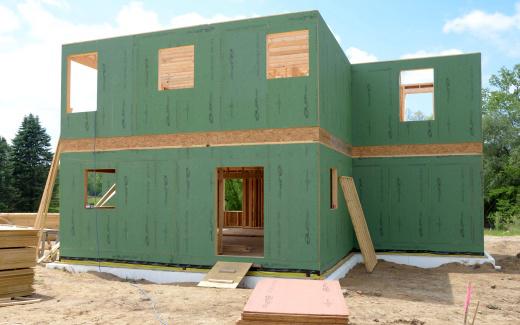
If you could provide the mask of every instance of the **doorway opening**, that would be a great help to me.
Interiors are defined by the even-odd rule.
[[[217,236],[218,240],[217,245],[217,255],[249,256],[260,257],[264,256],[264,172],[263,167],[223,167],[217,169],[218,182],[217,183]]]

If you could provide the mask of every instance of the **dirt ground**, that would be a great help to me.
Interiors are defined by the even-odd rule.
[[[433,269],[421,269],[384,262],[380,262],[372,274],[367,274],[361,264],[340,281],[345,292],[345,299],[350,311],[350,324],[462,324],[464,299],[468,282],[472,283],[476,289],[471,309],[472,314],[479,299],[480,305],[475,324],[520,324],[520,236],[512,237],[486,237],[486,248],[496,259],[502,270],[496,271],[490,266],[470,267],[453,264]],[[35,289],[42,302],[33,304],[0,308],[0,324],[160,324],[159,317],[166,324],[235,324],[251,291],[248,289],[227,290],[194,287],[194,284],[174,285],[163,285],[126,282],[105,274],[75,274],[38,267],[36,271]]]

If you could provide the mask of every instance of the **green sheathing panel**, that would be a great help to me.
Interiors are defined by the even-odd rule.
[[[320,144],[320,153],[319,157],[320,163],[320,214],[319,218],[320,226],[320,270],[325,271],[331,267],[348,254],[352,250],[354,242],[354,235],[351,221],[347,211],[346,205],[341,187],[338,180],[334,180],[338,183],[338,209],[330,209],[330,197],[331,193],[330,188],[330,168],[337,168],[338,176],[352,176],[352,158],[346,156],[328,148]]]
[[[379,250],[398,250],[483,253],[483,209],[481,172],[483,159],[479,156],[458,156],[452,157],[373,158],[353,160],[353,170],[355,181],[375,248]]]
[[[482,141],[481,126],[481,80],[480,53],[463,55],[406,60],[352,65],[353,101],[353,144],[358,146],[381,145],[445,143],[478,142]],[[434,68],[434,98],[435,120],[431,121],[409,122],[399,122],[399,76],[401,70],[421,69]]]
[[[81,258],[95,258],[132,261],[200,265],[210,266],[216,262],[215,212],[216,168],[228,166],[264,166],[265,224],[265,257],[261,258],[220,257],[218,260],[251,261],[268,268],[319,270],[318,217],[318,144],[293,144],[286,145],[151,150],[93,153],[63,153],[60,166],[61,206],[61,228],[62,256]],[[83,170],[89,168],[116,168],[117,194],[112,200],[116,209],[87,209],[83,207]]]
[[[65,45],[63,49],[62,68],[62,113],[61,136],[65,138],[98,137],[241,129],[276,128],[318,126],[317,47],[319,12],[307,12],[208,25],[109,39]],[[310,76],[304,77],[266,80],[266,34],[290,31],[309,29]],[[66,113],[66,60],[68,55],[98,51],[98,108],[97,112]],[[195,45],[195,88],[158,91],[158,49],[191,44]]]
[[[352,143],[352,122],[351,113],[352,109],[351,96],[351,66],[344,52],[334,37],[332,33],[322,18],[320,16],[320,21],[318,35],[318,53],[319,59],[318,63],[319,75],[319,125],[335,136],[347,143]]]

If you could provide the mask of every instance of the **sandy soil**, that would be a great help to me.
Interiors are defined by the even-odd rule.
[[[345,289],[345,299],[351,314],[351,324],[462,324],[463,306],[467,283],[471,282],[476,288],[471,313],[475,310],[476,301],[480,299],[480,307],[475,324],[520,324],[520,254],[520,237],[486,237],[486,248],[503,268],[496,272],[491,266],[469,267],[453,264],[434,269],[421,269],[384,262],[380,262],[372,274],[367,274],[362,265],[358,265],[340,282]],[[38,295],[44,301],[33,304],[0,308],[0,324],[159,324],[158,316],[167,324],[234,324],[252,290],[244,289],[231,290],[198,288],[192,284],[176,285],[162,285],[126,282],[105,274],[74,274],[37,267],[35,286]],[[154,304],[157,314],[152,310]]]

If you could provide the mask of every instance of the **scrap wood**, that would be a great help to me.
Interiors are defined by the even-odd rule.
[[[54,244],[49,251],[46,251],[42,257],[38,259],[37,263],[41,263],[49,259],[53,261],[59,251],[60,246],[60,242],[59,242],[55,244]]]
[[[4,307],[8,306],[19,305],[29,304],[39,302],[42,300],[40,298],[22,297],[13,297],[11,298],[0,299],[0,307]]]

